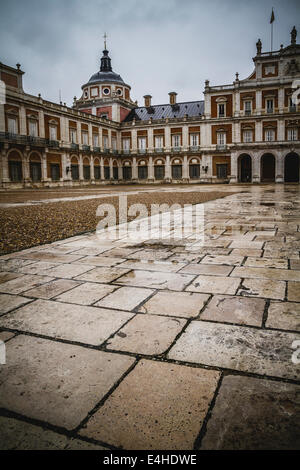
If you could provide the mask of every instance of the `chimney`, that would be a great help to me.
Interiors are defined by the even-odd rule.
[[[176,103],[176,99],[177,93],[175,92],[169,92],[170,99],[170,103],[171,105],[175,105]]]
[[[150,107],[151,105],[151,100],[152,96],[150,95],[144,95],[143,97],[145,101],[145,107]]]

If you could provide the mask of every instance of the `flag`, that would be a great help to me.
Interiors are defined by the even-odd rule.
[[[272,8],[272,11],[270,19],[270,24],[272,24],[274,22],[275,18],[274,12]]]

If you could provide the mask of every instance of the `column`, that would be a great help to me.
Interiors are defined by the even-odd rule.
[[[42,182],[46,182],[48,180],[47,175],[47,155],[45,152],[42,154],[41,169],[41,178]]]
[[[68,130],[68,121],[66,117],[64,116],[63,115],[60,119],[60,127],[61,131],[60,140],[63,142],[67,142],[69,141]]]
[[[92,149],[93,145],[92,132],[92,125],[90,122],[88,125],[88,144]]]
[[[165,128],[165,146],[167,150],[170,150],[171,146],[171,137],[170,128],[171,127],[167,126]]]
[[[283,183],[284,181],[284,155],[282,151],[277,151],[275,154],[275,182],[278,183]]]
[[[22,105],[21,105],[19,113],[19,133],[22,135],[27,135],[27,129],[26,118],[26,114],[25,107]]]
[[[281,117],[277,122],[278,126],[277,131],[277,140],[280,141],[285,141],[285,123],[283,119]]]
[[[262,142],[263,138],[262,133],[262,121],[256,121],[255,124],[255,141],[258,142]]]
[[[256,114],[260,115],[262,111],[262,92],[261,90],[257,90],[256,93]]]
[[[166,182],[170,182],[171,180],[171,173],[170,156],[168,155],[166,156],[165,167],[165,178],[164,178]]]
[[[259,152],[253,152],[252,157],[252,182],[255,183],[259,183],[261,180],[261,173],[260,156],[261,156]]]
[[[91,155],[90,160],[90,175],[91,183],[94,184],[95,184],[94,167],[94,159]]]
[[[77,143],[80,145],[82,143],[81,134],[81,126],[80,122],[77,121]]]
[[[238,180],[238,167],[237,163],[238,161],[238,157],[237,152],[232,152],[231,155],[231,168],[230,183],[236,183]]]
[[[138,170],[137,166],[136,157],[133,157],[132,162],[132,180],[137,180],[138,178]]]
[[[103,157],[101,157],[100,160],[100,177],[101,181],[104,181],[104,164]]]
[[[3,148],[1,152],[2,166],[2,183],[5,183],[10,181],[9,176],[8,161],[7,152],[7,148]]]
[[[120,164],[118,167],[118,178],[119,180],[123,180],[123,174],[122,167]]]
[[[133,129],[131,133],[131,147],[132,151],[137,151],[137,133],[136,129]]]
[[[183,129],[182,142],[183,146],[183,150],[187,151],[188,149],[189,144],[188,141],[188,127],[189,126],[185,125],[184,124]]]
[[[23,175],[25,186],[26,187],[30,186],[31,181],[30,177],[29,158],[28,153],[30,149],[27,146],[23,153],[22,163],[23,169]]]
[[[154,172],[153,159],[151,155],[148,160],[148,180],[150,181],[154,181]]]
[[[183,160],[183,164],[182,173],[183,181],[186,182],[187,182],[189,178],[188,165],[187,155],[184,155]]]
[[[149,151],[153,151],[154,147],[153,130],[153,128],[149,128],[148,131],[148,149]]]
[[[234,116],[238,117],[240,114],[240,95],[239,91],[235,91],[234,96]]]
[[[284,111],[284,88],[282,87],[280,87],[278,93],[278,105],[279,113],[281,113],[281,115]]]
[[[83,179],[83,160],[81,152],[79,155],[79,180],[82,181],[83,181],[84,177]]]

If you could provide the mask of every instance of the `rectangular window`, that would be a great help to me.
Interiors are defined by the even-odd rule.
[[[90,165],[84,165],[83,168],[83,176],[85,180],[89,180],[90,178]]]
[[[30,162],[30,175],[31,179],[33,182],[40,181],[41,179],[41,163],[35,162]]]
[[[76,130],[71,128],[70,131],[70,139],[71,143],[72,143],[76,144],[77,142],[77,132]]]
[[[130,148],[130,139],[126,138],[123,138],[122,141],[122,146],[123,150],[129,150]]]
[[[271,129],[269,129],[265,131],[265,141],[272,142],[270,141],[275,141],[275,130]]]
[[[272,99],[267,99],[266,102],[267,113],[273,113],[274,109],[274,100]]]
[[[191,164],[189,167],[189,174],[191,179],[198,179],[200,176],[200,165],[198,164]]]
[[[97,134],[93,134],[93,146],[95,147],[99,147],[99,136]]]
[[[12,134],[16,134],[18,133],[17,126],[17,119],[15,118],[10,118],[9,116],[8,121],[8,132]]]
[[[247,143],[248,141],[248,143],[253,141],[253,136],[252,138],[253,133],[252,130],[246,130],[244,131],[243,132],[243,142]]]
[[[123,179],[126,180],[131,180],[132,178],[132,170],[131,166],[124,166],[123,169]]]
[[[138,149],[141,150],[146,150],[146,137],[139,137],[138,140]]]
[[[52,125],[50,126],[49,127],[49,134],[50,140],[57,140],[57,127],[53,125]]]
[[[37,137],[38,132],[37,131],[38,128],[37,123],[35,120],[29,120],[29,135],[33,137]]]
[[[82,144],[84,145],[88,145],[88,132],[82,132]]]
[[[159,148],[159,149],[163,148],[163,137],[161,136],[155,136],[155,148]]]
[[[114,166],[113,169],[113,178],[114,180],[118,180],[118,167]]]
[[[172,135],[172,146],[175,147],[180,147],[180,135],[178,134],[174,134],[176,135]]]
[[[19,182],[22,181],[22,163],[19,161],[9,161],[9,177],[11,181]]]
[[[244,106],[245,114],[249,115],[250,114],[251,114],[252,109],[252,105],[251,101],[245,101]]]
[[[221,117],[225,117],[225,104],[223,103],[219,104],[218,105],[218,116]]]
[[[117,141],[116,137],[112,137],[112,148],[113,150],[117,150]]]
[[[225,132],[218,132],[217,135],[217,145],[218,145],[222,146],[226,144],[226,136]]]
[[[110,178],[110,167],[108,166],[104,166],[104,176],[105,180],[109,180]]]
[[[296,128],[289,128],[287,133],[288,137],[289,142],[290,141],[294,141],[297,140],[298,136],[298,133]]]
[[[217,169],[217,178],[220,179],[225,179],[227,178],[228,170],[228,165],[226,164],[218,164],[216,165]]]
[[[108,149],[108,136],[103,136],[103,146],[104,150]]]
[[[190,134],[190,146],[199,146],[199,135],[197,134]]]

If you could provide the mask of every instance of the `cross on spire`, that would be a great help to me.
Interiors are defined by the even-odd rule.
[[[103,36],[104,40],[104,49],[106,50],[107,47],[106,42],[107,36],[106,31]]]

